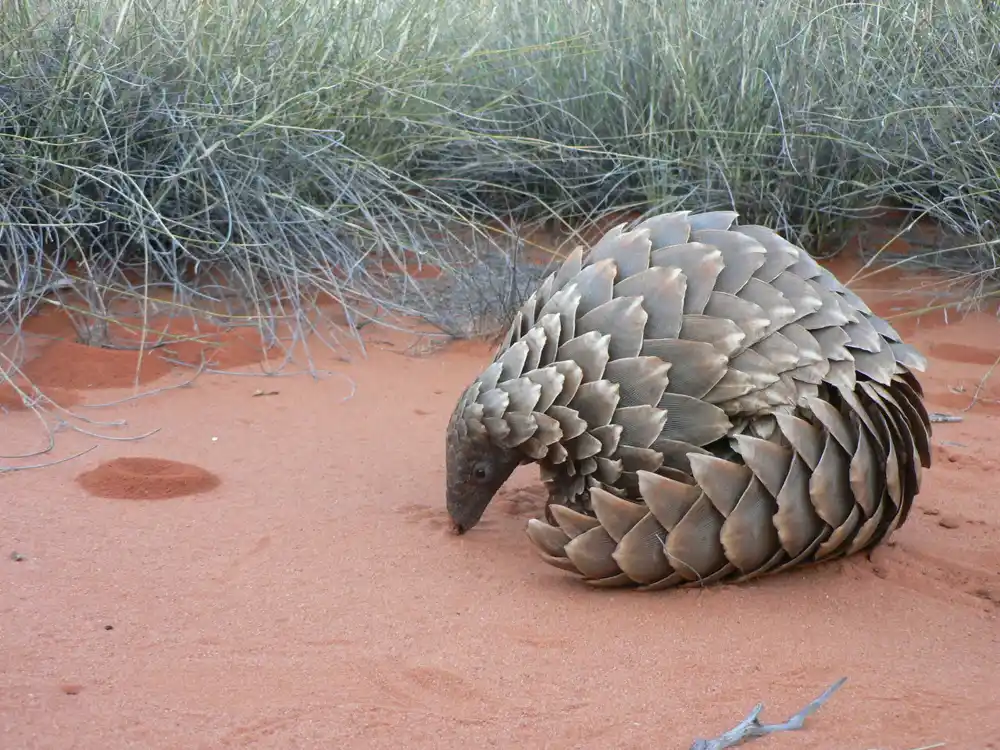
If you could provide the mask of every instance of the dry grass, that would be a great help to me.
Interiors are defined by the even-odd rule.
[[[13,0],[0,7],[0,320],[12,335],[39,304],[67,303],[66,289],[76,291],[80,338],[101,345],[114,300],[126,297],[146,305],[151,289],[167,289],[177,309],[224,308],[230,321],[257,323],[267,338],[281,322],[315,330],[315,299],[336,297],[352,312],[351,334],[373,314],[417,312],[455,333],[476,327],[435,309],[444,299],[410,277],[390,281],[372,271],[374,260],[422,259],[442,267],[464,294],[461,305],[494,311],[515,302],[522,291],[510,253],[518,238],[484,232],[483,225],[543,218],[567,224],[613,211],[735,207],[749,220],[776,225],[796,241],[814,249],[873,207],[901,203],[971,237],[961,267],[980,280],[998,267],[991,239],[999,216],[996,70],[1000,14],[979,0],[751,3],[740,0],[634,1],[502,0],[319,0],[306,4],[177,0]],[[466,265],[461,252],[475,235],[502,260]],[[941,253],[931,262],[948,266],[950,255]]]

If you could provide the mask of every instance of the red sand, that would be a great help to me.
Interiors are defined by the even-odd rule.
[[[731,727],[759,700],[767,722],[786,719],[841,675],[849,681],[801,730],[754,742],[760,750],[900,750],[928,746],[981,750],[1000,747],[1000,498],[996,490],[1000,453],[989,446],[1000,428],[998,373],[960,423],[934,425],[935,460],[914,514],[892,543],[873,553],[740,586],[649,594],[593,590],[537,560],[524,535],[525,521],[542,510],[536,469],[521,469],[473,532],[461,538],[448,534],[444,508],[443,433],[456,396],[490,357],[488,346],[466,342],[421,358],[406,356],[407,336],[366,328],[370,357],[347,366],[332,354],[316,364],[346,377],[267,380],[208,374],[187,387],[100,412],[100,419],[125,418],[136,434],[159,426],[161,432],[140,442],[105,442],[85,457],[39,470],[6,474],[0,553],[0,747],[169,750],[201,748],[639,748],[680,750]],[[943,325],[940,314],[906,322],[910,340],[931,356],[924,380],[930,410],[959,412],[1000,352],[1000,323],[991,310]],[[194,463],[222,480],[199,494],[149,502],[95,498],[77,482],[79,475],[122,456]],[[63,432],[54,459],[94,445],[88,436]],[[886,313],[901,302],[890,293],[866,291],[877,279],[859,289]],[[4,415],[5,431],[30,430],[32,416]],[[73,373],[69,360],[52,373]],[[96,353],[110,363],[117,352]]]

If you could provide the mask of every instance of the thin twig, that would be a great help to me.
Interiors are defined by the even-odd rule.
[[[46,468],[74,460],[92,451],[98,447],[96,444],[91,447],[70,456],[43,463],[20,466],[0,466],[0,474],[18,471],[41,468]]]
[[[110,402],[95,404],[86,403],[79,405],[88,408],[100,408],[113,406],[122,404],[130,401],[148,397],[168,391],[189,387],[195,382],[199,376],[205,372],[205,360],[202,356],[202,362],[195,374],[187,380],[180,383],[159,387]]]
[[[803,728],[806,718],[825,704],[829,699],[846,681],[846,677],[838,680],[818,697],[784,723],[768,725],[763,725],[757,719],[763,708],[763,703],[758,703],[746,718],[734,728],[712,740],[696,739],[689,750],[726,750],[754,739],[778,732],[799,730]]]
[[[140,435],[132,436],[115,436],[101,435],[70,424],[66,422],[62,422],[59,424],[72,430],[88,436],[104,440],[123,442],[131,442],[141,440],[160,432],[162,428],[158,427]]]
[[[940,412],[929,412],[928,415],[930,422],[935,423],[956,423],[964,421],[963,417]]]
[[[993,372],[1000,363],[1000,354],[980,380],[973,395],[972,399],[968,405],[961,410],[962,412],[966,412],[972,409],[978,401],[979,396],[987,381],[991,376]]]

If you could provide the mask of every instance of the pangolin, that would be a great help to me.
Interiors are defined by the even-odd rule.
[[[495,494],[519,465],[536,462],[548,494],[545,519],[529,519],[526,533],[543,560],[596,586],[631,586],[648,590],[739,581],[871,549],[906,521],[929,461],[931,424],[915,372],[923,372],[927,360],[811,255],[763,225],[738,225],[736,211],[661,213],[608,231],[586,252],[578,246],[518,310],[491,364],[462,392],[448,424],[446,440],[447,510],[458,534],[475,527]]]

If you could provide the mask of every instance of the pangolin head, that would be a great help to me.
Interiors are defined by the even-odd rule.
[[[491,437],[483,423],[483,407],[475,401],[479,385],[478,381],[470,386],[459,400],[449,422],[446,434],[446,505],[455,533],[462,534],[477,525],[496,493],[526,456],[515,448],[507,448],[497,444]]]

